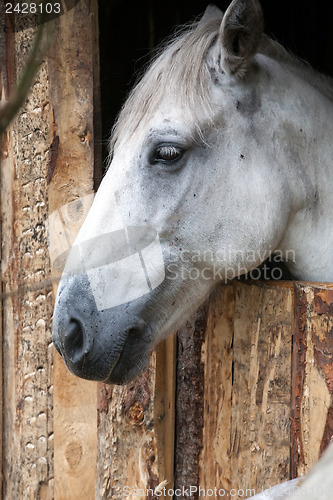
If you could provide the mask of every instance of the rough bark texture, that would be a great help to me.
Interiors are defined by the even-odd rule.
[[[207,307],[203,307],[186,325],[178,334],[177,374],[176,415],[176,446],[175,489],[180,489],[183,494],[178,498],[186,498],[186,492],[189,486],[199,486],[200,478],[199,459],[203,444],[204,398],[204,366],[201,359],[201,351],[205,336],[207,317]],[[194,493],[191,497],[198,498],[198,494]]]
[[[314,465],[320,455],[330,442],[333,434],[333,424],[332,420],[333,408],[332,404],[333,384],[333,285],[324,284],[320,287],[307,284],[295,283],[295,326],[293,352],[292,409],[292,451],[291,455],[292,477],[296,477],[305,473]]]
[[[41,285],[42,281],[50,277],[45,224],[48,214],[47,189],[47,173],[49,142],[48,129],[49,93],[47,67],[45,62],[41,67],[24,107],[4,136],[2,146],[1,183],[2,248],[3,312],[3,350],[4,354],[3,377],[4,408],[3,437],[3,499],[53,498],[53,419],[52,350],[51,346],[52,288]],[[7,98],[16,77],[22,70],[33,41],[33,29],[25,29],[25,19],[20,18],[16,20],[16,35],[13,19],[6,19],[7,28],[6,47],[6,66],[2,66],[2,98]]]

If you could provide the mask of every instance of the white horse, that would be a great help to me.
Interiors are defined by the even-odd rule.
[[[224,15],[216,9],[210,9],[201,21],[174,38],[160,53],[129,96],[114,128],[111,142],[112,160],[72,251],[59,287],[55,308],[53,340],[70,370],[80,377],[114,383],[125,383],[145,368],[151,351],[158,342],[182,325],[209,295],[217,283],[250,271],[275,252],[279,252],[296,278],[320,281],[333,281],[333,172],[331,165],[333,154],[333,88],[331,82],[291,56],[280,46],[263,34],[262,12],[258,0],[234,0]]]

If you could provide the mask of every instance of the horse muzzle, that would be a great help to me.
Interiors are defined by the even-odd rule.
[[[63,358],[69,370],[77,376],[86,379],[106,382],[120,385],[126,383],[144,370],[147,366],[151,349],[150,341],[147,337],[147,329],[145,321],[138,316],[135,311],[138,305],[136,301],[101,311],[97,309],[87,276],[81,273],[81,275],[69,276],[61,280],[57,296],[53,320],[53,329],[52,340],[57,350]]]

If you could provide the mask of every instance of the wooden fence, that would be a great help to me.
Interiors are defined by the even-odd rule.
[[[257,284],[239,283],[220,287],[208,306],[204,307],[179,334],[176,373],[176,383],[172,382],[173,364],[171,339],[168,348],[161,346],[153,357],[150,371],[127,388],[100,388],[99,401],[99,426],[98,471],[96,480],[97,498],[123,498],[121,492],[124,485],[145,491],[167,480],[179,491],[187,491],[190,485],[200,487],[207,492],[211,489],[238,490],[240,499],[287,479],[305,474],[314,464],[333,435],[331,412],[332,408],[333,286],[291,282]],[[176,433],[174,442],[172,435],[172,416],[173,400],[176,408]],[[175,441],[174,468],[169,469],[170,449]],[[168,383],[163,411],[160,410],[166,388],[160,386],[161,380]],[[177,394],[170,396],[175,385]],[[199,498],[194,493],[190,498]],[[167,372],[170,378],[164,378]]]
[[[152,492],[157,486],[178,489],[178,498],[198,498],[195,487],[205,489],[207,499],[213,488],[238,491],[236,498],[243,498],[283,480],[303,474],[315,463],[333,435],[332,401],[333,379],[333,285],[286,282],[276,283],[235,283],[220,287],[208,305],[204,306],[178,335],[161,344],[153,354],[149,370],[138,379],[124,387],[114,387],[82,381],[69,374],[51,344],[51,323],[55,288],[48,283],[51,276],[45,226],[48,215],[59,207],[90,192],[99,167],[97,140],[99,134],[97,20],[97,1],[82,0],[64,15],[57,18],[56,41],[41,67],[29,97],[4,137],[2,145],[1,184],[2,371],[2,418],[1,475],[3,500],[75,500],[106,499],[139,498],[156,498]],[[7,99],[22,68],[33,40],[33,30],[26,25],[28,18],[8,16],[1,19],[1,100]]]

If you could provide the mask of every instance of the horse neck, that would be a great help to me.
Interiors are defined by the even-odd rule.
[[[287,74],[283,75],[285,88],[280,81],[276,90],[278,97],[280,92],[282,107],[282,113],[280,121],[277,125],[280,145],[285,151],[285,173],[293,202],[287,227],[279,246],[285,254],[291,249],[295,250],[295,264],[291,264],[291,271],[297,278],[315,281],[333,281],[333,224],[332,220],[333,206],[333,170],[332,166],[333,152],[333,103],[326,93],[305,79],[289,70]]]

